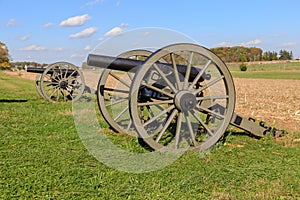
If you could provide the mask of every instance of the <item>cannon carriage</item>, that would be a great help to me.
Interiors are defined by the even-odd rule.
[[[224,62],[208,49],[198,45],[185,43],[166,46],[152,53],[143,50],[131,52],[131,56],[125,56],[113,57],[93,54],[89,54],[87,62],[89,66],[106,67],[99,81],[97,92],[99,107],[104,117],[114,130],[118,132],[134,132],[154,150],[184,150],[188,149],[199,150],[206,150],[213,146],[222,136],[226,131],[229,124],[244,130],[257,137],[263,137],[268,131],[278,135],[284,132],[267,126],[262,122],[258,124],[253,118],[248,119],[234,113],[235,101],[235,90],[232,77]],[[114,84],[108,85],[108,76],[114,77]],[[140,59],[142,54],[144,58]]]
[[[269,132],[280,134],[285,132],[268,126],[262,122],[258,124],[254,119],[242,117],[234,112],[235,102],[235,89],[232,77],[225,63],[211,51],[199,45],[187,43],[180,43],[167,46],[154,52],[146,50],[134,50],[123,53],[116,57],[93,54],[88,54],[87,63],[90,66],[103,68],[96,91],[98,106],[104,118],[114,131],[119,132],[134,133],[154,150],[164,150],[179,151],[188,149],[197,150],[205,150],[211,148],[225,133],[230,124],[248,132],[257,137],[262,137]],[[36,84],[37,91],[41,96],[50,101],[75,101],[80,99],[86,88],[85,82],[82,72],[72,64],[64,62],[50,64],[46,69],[28,68],[27,71],[37,73]]]
[[[70,63],[66,62],[59,62],[48,65],[46,68],[35,68],[31,67],[27,68],[27,72],[36,73],[35,87],[39,95],[43,98],[52,102],[71,101],[75,101],[79,99],[82,95],[85,89],[85,82],[84,77],[82,73],[79,68]]]

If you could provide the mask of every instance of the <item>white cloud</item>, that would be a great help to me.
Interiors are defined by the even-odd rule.
[[[21,37],[20,36],[20,40],[25,41],[29,39],[30,39],[31,35],[26,35]]]
[[[83,49],[87,51],[91,50],[91,46],[89,45],[88,45]]]
[[[254,39],[256,40],[252,40],[241,44],[246,46],[249,45],[257,45],[262,43],[262,41],[258,39]]]
[[[19,48],[18,50],[23,51],[39,51],[46,50],[46,47],[34,45],[31,45],[23,48]]]
[[[50,22],[45,24],[44,23],[43,27],[46,28],[52,27],[54,24]]]
[[[226,47],[226,46],[230,46],[231,43],[229,42],[224,41],[216,44],[215,45],[215,46]]]
[[[10,19],[7,23],[7,25],[8,27],[20,25],[19,24],[15,19]]]
[[[84,15],[72,17],[67,19],[67,20],[62,21],[60,24],[60,26],[65,27],[81,26],[85,24],[87,21],[91,19],[89,15],[88,14],[84,14]]]
[[[98,29],[94,27],[90,27],[90,28],[85,29],[82,31],[78,33],[69,35],[69,38],[87,38],[94,34],[96,32],[97,32]]]
[[[105,0],[94,0],[85,4],[87,5],[85,6],[93,6],[95,4],[101,3]]]
[[[82,58],[86,56],[87,55],[79,54],[73,54],[69,57],[72,58]]]
[[[297,44],[294,42],[286,42],[288,43],[284,43],[280,46],[285,47],[289,47],[294,46]]]
[[[62,51],[66,50],[62,47],[58,47],[53,49],[55,51]]]
[[[100,41],[103,41],[104,39],[105,38],[101,37],[96,40]]]
[[[120,27],[126,27],[130,24],[126,23],[122,23],[121,25],[120,23]]]
[[[116,27],[112,29],[111,30],[104,34],[104,36],[115,36],[120,35],[123,31],[123,29],[119,27]]]

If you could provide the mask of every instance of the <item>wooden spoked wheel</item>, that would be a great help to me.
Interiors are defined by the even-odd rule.
[[[84,77],[81,71],[77,67],[70,63],[64,62],[59,62],[49,65],[43,73],[41,77],[40,85],[43,96],[48,100],[52,102],[71,101],[75,101],[79,99],[82,95],[84,91],[85,87],[85,82]]]
[[[120,133],[129,132],[132,127],[132,122],[130,118],[129,111],[129,104],[128,97],[131,83],[135,72],[126,72],[115,70],[105,69],[102,73],[99,80],[98,85],[97,93],[98,105],[103,117],[111,127],[115,131]],[[145,50],[133,50],[121,54],[117,57],[132,59],[137,60],[145,60],[152,52]]]
[[[153,53],[137,71],[133,80],[129,96],[130,106],[130,113],[133,123],[138,134],[152,149],[157,150],[177,151],[190,149],[197,150],[206,150],[213,146],[221,137],[228,127],[234,111],[235,99],[235,92],[233,80],[229,71],[225,64],[214,54],[209,50],[203,47],[193,44],[177,44],[168,46]],[[169,62],[163,63],[158,61],[163,59]]]
[[[40,86],[41,78],[42,74],[38,73],[36,74],[35,85],[36,89],[40,97],[41,97],[45,99],[47,98],[45,96],[44,98],[42,91],[41,90],[41,86],[40,88],[41,84]]]

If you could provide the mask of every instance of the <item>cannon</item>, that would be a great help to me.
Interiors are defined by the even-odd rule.
[[[31,67],[27,68],[27,72],[36,73],[35,87],[39,95],[43,98],[48,100],[52,102],[69,101],[75,101],[79,99],[82,95],[85,89],[85,82],[84,77],[81,71],[77,67],[70,63],[66,62],[57,62],[47,66],[46,68],[37,68]]]
[[[91,66],[104,68],[98,83],[97,94],[98,104],[103,117],[116,132],[136,132],[145,143],[154,150],[161,150],[165,149],[178,151],[187,149],[198,150],[206,150],[212,147],[225,133],[229,125],[237,127],[257,137],[264,137],[269,131],[276,135],[284,132],[267,126],[262,122],[258,124],[254,119],[242,117],[234,112],[235,102],[235,89],[232,77],[225,63],[209,49],[195,44],[183,43],[170,45],[153,52],[142,50],[136,50],[124,53],[117,57],[89,54],[86,63]]]

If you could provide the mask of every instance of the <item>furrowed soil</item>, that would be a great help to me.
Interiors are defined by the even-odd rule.
[[[251,117],[257,120],[266,122],[266,126],[272,126],[278,129],[283,129],[292,134],[300,131],[300,80],[262,79],[238,78],[234,78],[234,80],[236,91],[236,101],[235,112],[244,117]],[[11,75],[32,80],[35,80],[36,74],[24,72],[5,72]],[[92,81],[97,84],[99,75],[93,80],[90,77],[87,83]]]
[[[237,96],[236,103],[235,112],[243,116],[256,118],[254,119],[265,121],[267,125],[276,127],[278,129],[284,129],[291,133],[300,132],[300,80],[288,80],[256,79],[249,79],[235,78],[234,80],[236,91]]]

